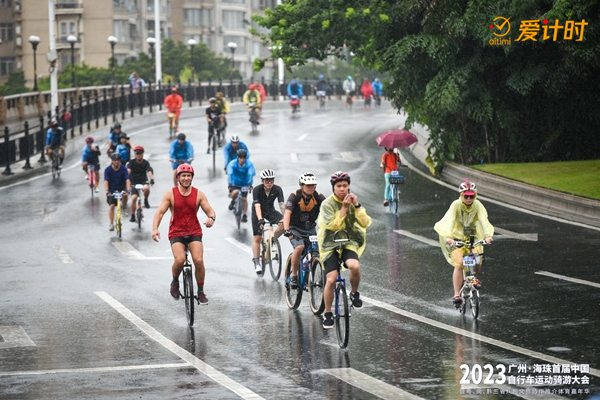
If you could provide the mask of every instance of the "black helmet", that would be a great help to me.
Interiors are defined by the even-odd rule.
[[[117,152],[116,152],[112,154],[111,157],[112,160],[121,160],[121,154]]]
[[[113,125],[113,129],[121,129],[121,125],[120,123],[116,123]]]
[[[180,140],[186,140],[186,135],[184,133],[180,133],[177,135],[177,139]]]
[[[238,149],[236,153],[238,158],[246,158],[247,156],[247,151],[243,149]]]
[[[119,135],[119,139],[126,138],[124,139],[128,139],[128,137],[126,133],[125,132],[121,132]]]

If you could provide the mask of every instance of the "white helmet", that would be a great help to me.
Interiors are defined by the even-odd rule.
[[[317,180],[314,174],[310,172],[304,172],[299,178],[299,185],[313,185],[311,184],[317,185]]]
[[[261,179],[273,179],[275,178],[275,174],[273,170],[269,169],[264,169],[266,170],[261,171],[260,175]]]
[[[232,141],[230,142],[236,143],[240,141],[240,139],[238,135],[232,135],[230,139]]]
[[[470,191],[477,192],[477,187],[475,183],[471,182],[467,179],[459,185],[459,193],[462,193],[466,191]]]

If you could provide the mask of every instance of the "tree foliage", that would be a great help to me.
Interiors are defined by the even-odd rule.
[[[20,93],[27,92],[30,90],[25,86],[24,74],[21,70],[17,72],[14,72],[10,74],[8,79],[6,83],[0,86],[0,96],[7,96]]]
[[[311,57],[322,59],[332,54],[342,57],[348,48],[362,64],[389,74],[385,84],[396,105],[408,113],[407,129],[415,123],[427,125],[430,131],[429,152],[439,168],[445,160],[454,159],[461,163],[566,160],[600,157],[600,142],[595,138],[600,126],[600,101],[597,95],[600,85],[600,29],[596,18],[600,13],[600,3],[592,0],[534,0],[527,2],[470,0],[458,2],[453,0],[289,0],[262,16],[252,17],[269,33],[259,34],[265,43],[273,48],[272,57],[282,57],[287,64],[302,65]],[[552,26],[557,19],[564,26],[566,20],[587,21],[582,41],[564,40],[562,30],[556,40],[542,40],[541,29],[536,41],[517,41],[521,21],[547,19]],[[498,15],[510,19],[512,43],[504,46],[489,44],[493,37],[490,26]]]

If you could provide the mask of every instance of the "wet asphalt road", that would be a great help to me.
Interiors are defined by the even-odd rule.
[[[59,181],[47,175],[9,188],[0,188],[0,338],[0,399],[178,399],[189,398],[344,399],[411,398],[442,399],[585,398],[600,391],[600,346],[598,313],[600,302],[598,255],[600,231],[556,222],[484,201],[493,224],[502,230],[487,251],[479,320],[459,315],[452,305],[451,268],[444,262],[433,227],[458,194],[426,177],[407,153],[402,156],[416,167],[406,171],[400,216],[390,215],[382,205],[383,179],[377,165],[382,152],[373,141],[379,133],[402,125],[404,118],[390,109],[348,111],[335,102],[324,113],[314,109],[314,102],[306,102],[300,116],[292,118],[288,110],[266,109],[259,133],[251,135],[246,115],[234,114],[229,117],[229,134],[237,133],[248,146],[256,169],[273,168],[286,195],[296,189],[297,177],[306,169],[315,173],[320,183],[316,189],[331,194],[327,176],[339,169],[351,172],[352,189],[373,219],[362,264],[361,290],[366,306],[352,313],[349,349],[340,351],[334,330],[325,332],[304,298],[297,312],[287,310],[282,283],[256,277],[251,264],[251,224],[244,224],[238,232],[230,215],[221,153],[217,155],[217,170],[212,169],[212,156],[206,155],[206,129],[203,117],[181,121],[181,130],[187,133],[196,150],[194,185],[202,189],[217,212],[217,224],[205,232],[206,290],[210,305],[198,308],[194,329],[187,328],[183,301],[173,302],[168,292],[171,258],[167,237],[168,217],[163,220],[161,243],[151,241],[151,220],[161,197],[172,183],[165,126],[150,126],[130,133],[133,143],[144,145],[157,177],[141,232],[126,220],[122,240],[108,230],[107,206],[103,195],[91,197],[79,165],[79,154],[69,156]],[[479,368],[499,381],[503,366],[510,381],[497,385],[460,383],[465,368],[476,371],[469,379],[477,381]],[[284,256],[292,250],[288,242],[282,239]],[[574,283],[545,273],[583,280]],[[102,168],[109,164],[103,155]]]

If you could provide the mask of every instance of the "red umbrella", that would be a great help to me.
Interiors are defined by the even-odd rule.
[[[406,130],[390,130],[380,135],[375,139],[379,147],[384,147],[393,148],[406,147],[418,142],[417,136],[413,133]]]

